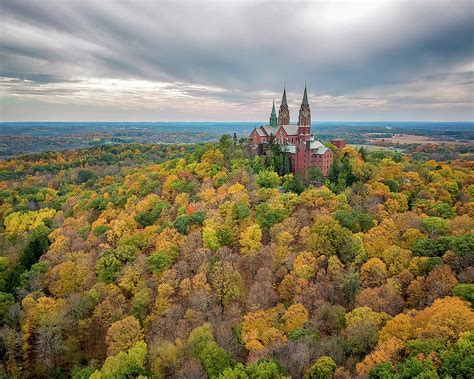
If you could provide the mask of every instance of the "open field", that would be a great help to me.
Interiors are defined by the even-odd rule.
[[[469,141],[463,140],[461,141],[453,139],[432,138],[427,136],[410,134],[396,134],[391,137],[371,138],[370,137],[372,133],[366,133],[365,135],[371,143],[377,143],[384,142],[392,144],[449,144],[453,145],[462,144],[469,144],[474,143],[474,141]]]

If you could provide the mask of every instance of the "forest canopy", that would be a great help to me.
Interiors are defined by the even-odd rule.
[[[304,177],[290,174],[280,154],[267,158],[252,155],[243,143],[224,135],[218,143],[183,145],[125,145],[17,156],[0,162],[0,250],[0,305],[2,376],[14,378],[251,378],[470,378],[474,377],[474,187],[473,162],[461,161],[416,160],[399,153],[334,148],[336,161],[327,179],[312,170]]]

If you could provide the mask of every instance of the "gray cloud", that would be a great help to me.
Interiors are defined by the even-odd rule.
[[[215,119],[252,120],[266,118],[272,97],[279,99],[282,83],[287,81],[292,106],[297,109],[304,81],[308,81],[315,114],[324,119],[401,119],[472,119],[474,14],[471,1],[398,1],[356,2],[328,1],[315,3],[287,2],[187,2],[117,1],[111,2],[83,1],[79,2],[49,1],[34,2],[1,0],[0,72],[2,92],[1,119],[43,118],[46,107],[52,112],[48,119],[69,117],[71,107],[89,107],[89,117],[114,119],[124,109],[143,110],[140,114],[131,112],[130,116],[146,119]]]

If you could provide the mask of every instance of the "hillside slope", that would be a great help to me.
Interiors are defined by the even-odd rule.
[[[224,136],[219,144],[176,146],[130,145],[19,157],[1,162],[1,249],[0,306],[3,370],[6,377],[125,378],[129,377],[220,378],[350,378],[473,377],[474,367],[474,313],[471,306],[474,299],[474,179],[471,162],[413,162],[406,156],[369,153],[348,148],[336,152],[336,163],[327,181],[315,171],[302,180],[285,173],[278,156],[265,160],[247,155],[243,148]]]

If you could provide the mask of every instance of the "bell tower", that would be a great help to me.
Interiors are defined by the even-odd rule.
[[[289,110],[287,102],[286,93],[286,89],[284,85],[284,89],[281,104],[279,109],[278,122],[278,126],[285,125],[289,125],[290,123],[290,117]]]
[[[305,85],[304,93],[302,103],[300,107],[298,121],[298,134],[300,142],[304,142],[310,139],[311,135],[311,114],[308,99],[306,84]]]

